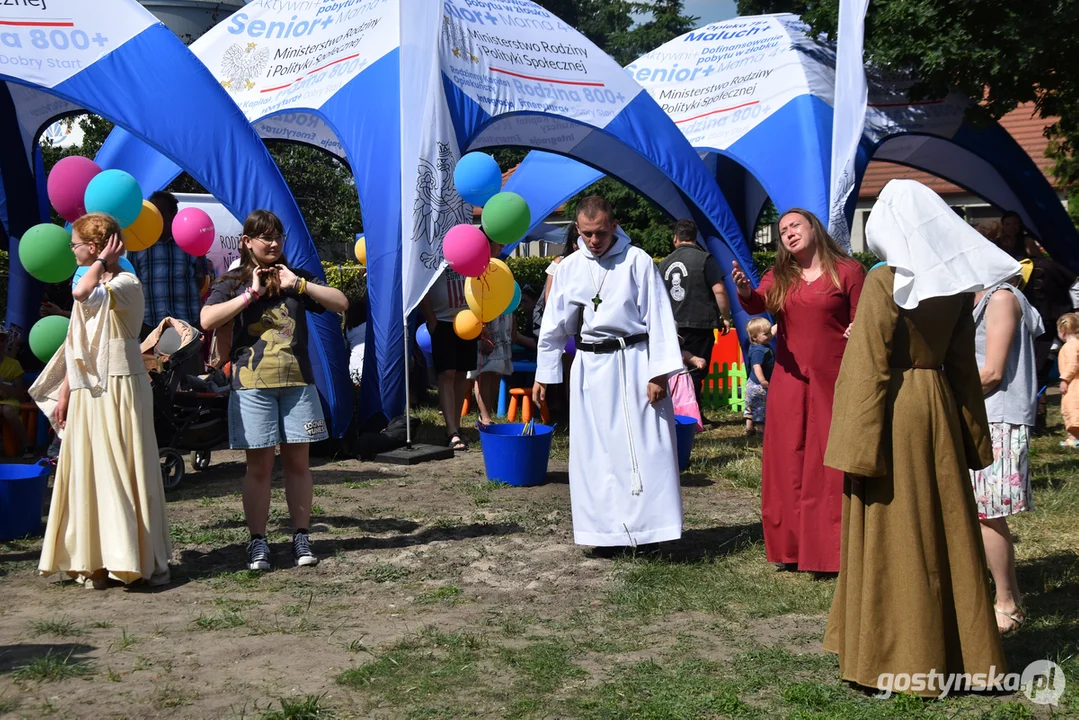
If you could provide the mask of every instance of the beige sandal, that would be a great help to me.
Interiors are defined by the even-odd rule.
[[[1002,636],[1007,636],[1019,630],[1025,621],[1025,613],[1021,606],[1017,605],[1015,613],[1008,613],[994,606],[994,610],[996,614],[1006,617],[1014,623],[1010,628],[1003,630],[998,626],[998,630]]]

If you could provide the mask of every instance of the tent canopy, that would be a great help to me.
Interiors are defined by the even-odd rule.
[[[217,82],[174,34],[134,0],[52,0],[21,9],[18,22],[6,26],[4,61],[0,66],[0,122],[17,143],[7,143],[0,152],[0,164],[6,208],[5,229],[15,239],[31,226],[48,219],[48,202],[44,194],[44,174],[35,142],[45,127],[58,117],[85,111],[100,115],[124,128],[156,153],[172,158],[240,217],[260,206],[275,206],[293,237],[305,238],[309,235],[285,182],[258,137]],[[12,251],[7,322],[26,328],[37,318],[41,287],[26,274]],[[260,177],[259,183],[237,182],[237,178]],[[158,188],[142,186],[145,192]]]
[[[586,38],[532,1],[487,2],[481,12],[465,0],[388,0],[355,4],[344,10],[282,8],[283,3],[254,0],[195,42],[191,49],[224,86],[262,137],[309,143],[345,159],[353,169],[367,237],[369,321],[360,414],[396,415],[404,406],[404,323],[444,267],[441,239],[454,224],[472,221],[471,208],[458,196],[451,180],[457,159],[467,151],[498,146],[537,147],[564,154],[635,183],[696,220],[715,239],[716,250],[753,267],[734,214],[688,142],[641,87]],[[118,132],[102,149],[101,160],[130,169],[150,188],[167,183],[177,172],[175,165],[150,153],[134,139]],[[289,259],[315,249],[293,246],[290,237]],[[529,196],[534,219],[543,219]]]
[[[661,106],[705,160],[735,212],[743,235],[750,236],[767,197],[781,210],[800,206],[827,220],[835,57],[834,49],[808,36],[808,26],[794,14],[744,17],[708,25],[685,34],[644,55],[625,68]],[[947,179],[1003,209],[1016,209],[1030,230],[1055,257],[1079,270],[1079,236],[1048,181],[1013,138],[996,123],[980,129],[964,121],[967,100],[953,95],[941,101],[911,102],[907,95],[910,79],[869,70],[867,119],[856,166],[859,182],[871,158],[901,163]],[[532,153],[510,181],[519,192],[537,192],[544,200],[539,210],[553,208],[600,176],[570,163]],[[675,217],[677,208],[651,197]],[[848,203],[848,223],[852,216],[857,192]]]

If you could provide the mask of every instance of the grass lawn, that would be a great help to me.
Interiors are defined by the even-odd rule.
[[[1003,644],[1013,670],[1045,657],[1063,666],[1069,685],[1059,707],[1035,705],[1022,694],[927,701],[904,695],[882,701],[838,681],[838,661],[820,649],[834,582],[775,570],[765,559],[759,520],[760,441],[743,439],[740,419],[729,414],[720,426],[698,437],[691,468],[683,476],[686,535],[678,542],[608,560],[593,557],[572,544],[564,434],[556,437],[548,484],[530,489],[487,484],[473,430],[471,451],[450,461],[409,468],[328,458],[317,464],[313,541],[324,561],[315,569],[292,568],[288,553],[288,519],[278,477],[269,534],[276,570],[263,575],[242,570],[245,531],[240,500],[241,455],[217,453],[210,471],[190,475],[169,498],[177,584],[160,592],[87,591],[71,583],[48,583],[34,575],[40,538],[0,544],[0,717],[383,718],[955,718],[1079,717],[1079,454],[1058,447],[1059,436],[1036,439],[1032,456],[1035,510],[1013,518],[1019,577],[1029,621]],[[420,440],[443,443],[437,414],[427,409]]]

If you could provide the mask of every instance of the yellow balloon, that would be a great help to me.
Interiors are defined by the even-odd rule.
[[[360,237],[356,242],[354,248],[354,254],[358,262],[362,265],[366,265],[366,248],[365,237]]]
[[[483,327],[482,323],[471,310],[463,309],[456,315],[453,323],[455,332],[462,340],[472,340],[478,337],[482,331]]]
[[[123,243],[128,251],[137,251],[144,250],[155,244],[162,234],[164,225],[162,216],[156,206],[148,200],[143,200],[142,208],[136,220],[130,225],[122,230],[121,234]]]
[[[514,293],[514,277],[509,267],[500,259],[492,258],[487,270],[479,277],[467,279],[465,285],[465,299],[472,312],[484,323],[492,321],[504,312],[512,301]]]

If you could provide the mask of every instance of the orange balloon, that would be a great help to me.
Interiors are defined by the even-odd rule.
[[[454,331],[462,340],[472,340],[478,338],[484,326],[470,309],[462,309],[457,315],[454,320]]]
[[[145,250],[157,242],[163,232],[164,224],[163,219],[158,209],[148,200],[143,200],[142,210],[136,220],[130,225],[122,230],[121,234],[123,243],[128,251],[136,251]]]

